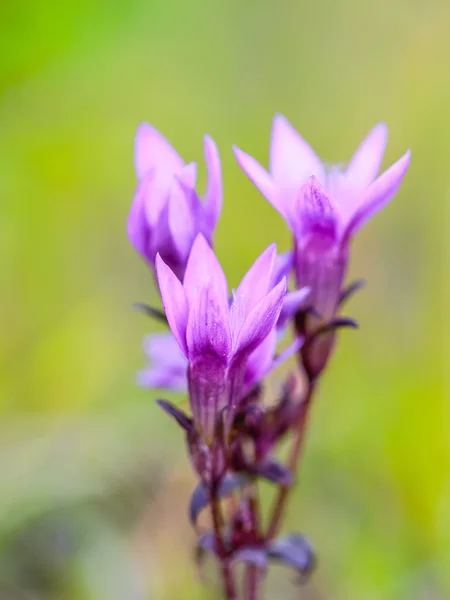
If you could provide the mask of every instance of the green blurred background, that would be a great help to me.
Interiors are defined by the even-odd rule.
[[[294,587],[292,574],[276,568],[269,581],[268,598],[323,600],[442,600],[450,597],[450,466],[447,359],[450,235],[450,37],[450,4],[444,0],[317,1],[221,0],[98,1],[4,0],[0,6],[0,409],[0,600],[179,600],[217,597],[211,585],[202,589],[191,559],[194,536],[186,522],[186,506],[193,482],[179,430],[154,406],[155,393],[136,388],[135,372],[145,364],[140,342],[153,324],[130,308],[134,301],[158,301],[151,277],[126,240],[125,223],[135,184],[132,160],[136,124],[146,119],[165,133],[186,160],[202,160],[202,134],[214,136],[222,155],[226,201],[217,236],[217,251],[234,286],[260,250],[274,240],[286,250],[290,239],[284,223],[239,171],[231,152],[233,142],[266,162],[271,118],[282,111],[328,161],[346,161],[368,130],[381,119],[391,126],[385,166],[412,147],[412,166],[395,201],[360,233],[353,247],[352,275],[368,278],[369,285],[347,308],[361,323],[361,331],[345,333],[315,405],[300,483],[289,509],[289,526],[305,532],[320,556],[320,568],[306,588]]]

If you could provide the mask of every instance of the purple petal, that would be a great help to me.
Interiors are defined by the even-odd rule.
[[[197,163],[193,162],[182,167],[182,169],[174,176],[178,181],[188,188],[195,188],[196,183],[197,179]]]
[[[137,252],[145,257],[147,254],[149,243],[150,229],[147,221],[145,207],[145,201],[147,189],[151,175],[139,183],[139,184],[134,196],[127,223],[127,234],[131,243]]]
[[[211,286],[216,296],[215,302],[228,309],[228,287],[226,278],[221,266],[210,245],[202,234],[198,234],[195,239],[188,260],[183,284],[189,303],[194,302],[203,287]]]
[[[192,211],[189,191],[181,187],[182,186],[175,181],[171,188],[168,206],[168,222],[172,240],[183,261],[186,261],[192,246],[195,234],[195,216]]]
[[[238,148],[234,146],[233,149],[236,159],[241,168],[261,193],[274,207],[286,220],[288,212],[278,189],[270,174],[252,157]]]
[[[272,244],[259,256],[243,278],[238,288],[233,294],[233,301],[230,310],[230,316],[232,325],[233,337],[237,336],[248,315],[267,293],[272,279],[272,275],[276,254],[276,244]]]
[[[208,176],[207,181],[207,186],[203,202],[205,223],[209,235],[206,237],[212,237],[212,233],[216,226],[221,212],[223,196],[221,167],[220,158],[216,144],[209,135],[204,137],[204,154],[207,167]]]
[[[183,166],[184,162],[166,138],[156,129],[152,126],[146,123],[142,123],[138,128],[135,141],[135,168],[139,179],[146,175],[148,171],[156,167],[166,173],[172,173],[180,170]]]
[[[387,126],[383,123],[379,123],[372,129],[355,152],[347,168],[346,173],[353,186],[362,189],[371,184],[376,177],[380,169],[387,142],[388,134]]]
[[[242,353],[252,352],[268,336],[275,325],[279,316],[286,291],[286,281],[282,280],[269,294],[263,298],[247,317],[239,333],[235,342],[234,350],[235,354]]]
[[[338,233],[339,219],[339,215],[336,208],[332,203],[325,189],[314,175],[300,188],[292,221],[295,235],[312,233],[325,239],[330,241],[335,239]]]
[[[188,306],[183,286],[177,277],[173,272],[165,263],[159,254],[156,257],[156,272],[162,300],[168,321],[170,327],[182,351],[187,357],[188,351],[186,341],[186,331],[188,316]]]
[[[143,341],[143,346],[145,354],[153,361],[160,363],[158,364],[174,365],[183,367],[187,365],[187,359],[181,351],[172,333],[167,331],[168,332],[154,333],[146,336]]]
[[[273,269],[272,280],[273,285],[275,285],[284,277],[288,278],[288,277],[293,265],[293,256],[294,256],[292,251],[288,251],[280,254],[277,254],[274,265]]]
[[[285,295],[281,312],[277,323],[277,327],[283,327],[290,320],[294,317],[297,312],[305,303],[310,293],[310,289],[307,287],[301,289],[290,292]]]
[[[146,388],[158,388],[173,391],[187,391],[187,365],[184,372],[174,371],[167,367],[163,366],[151,366],[138,372],[136,378],[137,385]]]
[[[285,348],[279,353],[273,361],[270,368],[267,372],[268,375],[270,373],[281,365],[288,360],[299,351],[302,346],[303,346],[304,340],[302,337],[295,337],[295,339]]]
[[[185,356],[182,352],[175,338],[171,332],[164,332],[149,335],[144,338],[144,350],[150,360],[150,364],[147,368],[140,371],[137,376],[138,385],[145,387],[157,387],[172,390],[187,390],[187,370],[188,362]]]
[[[344,234],[342,243],[344,247],[348,244],[350,237],[372,217],[377,212],[389,202],[397,192],[408,169],[411,155],[409,151],[370,185],[367,189],[364,194],[358,210],[355,213],[348,224]]]
[[[194,421],[198,432],[208,445],[212,442],[214,435],[218,416],[220,411],[228,404],[227,385],[227,367],[222,360],[213,355],[202,355],[191,361],[188,372],[189,394],[190,403]]]
[[[171,185],[173,184],[173,176],[170,181],[163,177],[162,172],[155,170],[150,172],[145,181],[146,182],[144,203],[146,218],[150,226],[154,227],[158,221],[162,212],[167,204],[170,192]]]
[[[309,144],[305,141],[284,116],[279,114],[274,117],[272,128],[270,151],[269,170],[276,184],[291,192],[297,190],[310,176],[315,175],[320,181],[324,181],[324,169],[321,161]]]
[[[150,247],[148,253],[154,263],[157,254],[159,253],[161,257],[167,265],[175,274],[181,280],[184,271],[185,263],[176,248],[173,241],[169,225],[169,207],[167,203],[163,208],[157,222],[154,226],[151,231]]]
[[[214,285],[209,285],[200,289],[198,295],[190,302],[186,336],[190,362],[198,356],[216,355],[224,365],[228,362],[231,346],[231,340],[228,305],[219,299]]]
[[[245,388],[249,388],[256,383],[263,379],[271,369],[277,344],[277,340],[278,338],[276,329],[274,327],[272,330],[262,343],[251,353],[248,359],[247,364],[244,381]]]

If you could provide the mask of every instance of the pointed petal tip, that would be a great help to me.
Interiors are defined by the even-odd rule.
[[[315,188],[324,190],[324,188],[316,175],[312,175],[310,176],[309,176],[305,184]]]
[[[154,127],[147,122],[143,121],[141,121],[138,125],[136,129],[135,139],[144,134],[146,134],[154,131]]]
[[[251,167],[255,164],[263,170],[263,169],[256,159],[246,152],[234,144],[232,147],[233,152],[238,163],[245,173],[251,178]]]
[[[387,138],[388,134],[388,127],[385,121],[380,121],[373,127],[370,133],[376,133],[377,135],[384,136]]]
[[[272,242],[266,249],[263,253],[263,255],[267,254],[268,255],[272,258],[271,263],[271,269],[273,269],[275,259],[277,255],[277,246],[276,242]]]
[[[188,315],[188,306],[183,286],[179,279],[168,265],[164,261],[158,253],[155,262],[157,279],[165,312],[170,328],[178,343],[183,353],[187,356],[186,331]]]
[[[232,145],[232,150],[238,163],[240,164],[242,159],[244,159],[249,156],[245,151],[241,150],[238,146],[234,145]]]
[[[411,159],[411,151],[409,148],[400,158],[379,177],[379,181],[387,174],[392,173],[393,177],[397,178],[399,184],[400,184],[409,167]]]
[[[166,267],[169,268],[161,256],[159,252],[156,254],[155,261],[155,266],[156,270]]]
[[[205,160],[207,164],[214,161],[219,161],[219,168],[220,166],[220,160],[218,148],[217,144],[214,140],[209,134],[205,134],[203,138],[203,143]]]
[[[409,148],[402,157],[392,165],[391,169],[396,170],[400,183],[409,168],[411,160],[411,151]]]
[[[293,128],[292,124],[291,123],[282,113],[278,112],[277,111],[274,115],[272,123],[272,132],[276,128],[282,127],[285,128]]]
[[[196,236],[192,245],[191,252],[191,254],[201,252],[202,248],[207,250],[205,251],[210,251],[211,247],[206,238],[204,234],[200,232]]]
[[[203,139],[204,143],[204,147],[209,146],[207,147],[217,148],[217,146],[215,142],[212,137],[208,134],[204,134]]]
[[[307,190],[310,192],[316,192],[323,196],[328,197],[328,193],[325,188],[321,183],[319,179],[316,175],[310,175],[300,189],[300,194],[303,191]]]
[[[292,124],[283,114],[279,113],[275,113],[272,123],[271,136],[271,143],[274,143],[276,139],[284,143],[291,142],[297,138],[300,139],[300,135]],[[304,141],[302,138],[302,144]]]

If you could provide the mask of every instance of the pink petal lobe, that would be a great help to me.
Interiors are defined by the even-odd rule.
[[[409,150],[395,163],[379,177],[366,189],[358,208],[349,222],[344,233],[342,244],[345,245],[349,242],[351,236],[360,228],[377,212],[389,202],[397,192],[408,169],[410,163],[411,153]]]
[[[236,338],[248,315],[253,309],[267,294],[272,278],[272,274],[276,257],[276,244],[272,244],[259,256],[243,278],[239,286],[233,295],[233,301],[230,310],[230,316],[232,324],[233,336]]]
[[[286,291],[286,281],[282,280],[279,284],[272,289],[253,309],[247,317],[243,325],[240,330],[234,343],[234,354],[251,352],[257,348],[271,332],[277,321],[282,307],[283,301]]]
[[[138,178],[142,178],[150,169],[157,168],[166,172],[175,172],[179,170],[183,167],[184,162],[170,143],[158,130],[151,125],[146,123],[141,123],[138,128],[135,140],[135,167]]]
[[[321,161],[310,145],[306,142],[285,117],[279,114],[274,117],[272,128],[270,151],[269,170],[276,184],[291,192],[300,187],[308,177],[314,175],[322,182],[324,178],[324,169]]]
[[[156,272],[162,300],[168,322],[172,332],[176,339],[182,351],[187,356],[188,351],[186,341],[186,331],[188,316],[188,306],[183,286],[179,280],[158,254],[156,257]]]
[[[195,239],[188,259],[183,283],[186,295],[189,303],[193,302],[199,294],[201,289],[211,285],[215,291],[217,297],[217,301],[222,305],[228,306],[228,287],[226,278],[221,266],[210,245],[202,234],[198,234]]]
[[[186,260],[191,249],[195,234],[195,216],[191,208],[191,204],[189,196],[189,191],[182,188],[180,184],[175,181],[171,188],[168,206],[168,219],[171,236],[175,246],[181,256]]]
[[[211,235],[218,221],[222,208],[223,195],[222,180],[221,165],[219,153],[216,145],[210,136],[205,136],[204,141],[204,154],[207,167],[207,185],[205,195],[203,201],[203,205],[206,225]]]
[[[265,198],[269,201],[280,214],[285,218],[287,213],[283,200],[276,185],[271,176],[253,157],[238,148],[234,146],[233,149],[236,159],[240,167]]]
[[[271,370],[277,345],[277,330],[274,328],[265,339],[250,355],[248,359],[245,375],[244,384],[248,388],[262,380],[268,373]]]
[[[134,196],[127,222],[127,234],[130,241],[136,251],[145,256],[148,248],[150,231],[147,221],[145,207],[146,187],[148,183],[144,180],[139,184]]]
[[[385,123],[379,123],[372,129],[360,145],[353,156],[347,168],[346,173],[352,185],[362,189],[372,183],[375,179],[380,169],[388,138],[388,129]]]

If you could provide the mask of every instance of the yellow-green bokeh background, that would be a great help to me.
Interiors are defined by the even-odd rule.
[[[234,142],[265,162],[272,114],[282,111],[328,161],[346,161],[364,134],[380,119],[389,123],[390,137],[385,166],[412,147],[412,166],[395,201],[360,233],[353,247],[352,275],[365,277],[370,284],[347,308],[361,323],[361,331],[344,334],[315,406],[300,482],[289,510],[289,527],[304,531],[319,552],[320,568],[306,589],[295,588],[292,575],[276,568],[266,597],[342,600],[443,600],[450,597],[450,473],[446,367],[450,199],[450,3],[440,0],[356,1],[182,0],[72,1],[5,0],[0,7],[0,600],[179,600],[216,597],[212,587],[201,588],[189,554],[195,539],[184,518],[192,479],[179,430],[154,406],[155,393],[136,388],[133,375],[144,363],[140,341],[152,324],[129,308],[134,301],[157,301],[151,277],[126,240],[125,223],[135,183],[132,161],[134,128],[145,119],[163,131],[187,160],[202,160],[202,135],[207,132],[216,140],[222,155],[226,201],[216,240],[217,251],[233,285],[260,251],[273,240],[287,250],[290,238],[283,222],[240,172],[230,150]]]

